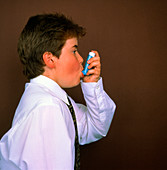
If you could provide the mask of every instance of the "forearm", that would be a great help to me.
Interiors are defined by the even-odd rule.
[[[82,137],[81,144],[88,143],[95,141],[106,135],[109,129],[114,113],[116,107],[115,104],[105,92],[103,88],[102,78],[96,83],[90,83],[84,84],[86,83],[81,83],[81,85],[86,103],[87,107],[87,109],[85,115],[83,116],[82,123],[82,129],[83,127],[82,133]]]

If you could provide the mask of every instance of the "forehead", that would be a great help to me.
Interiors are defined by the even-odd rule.
[[[71,39],[67,39],[65,43],[64,48],[77,48],[78,46],[78,39],[76,38],[69,38]]]

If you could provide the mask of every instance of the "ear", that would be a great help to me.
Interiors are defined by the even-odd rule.
[[[53,55],[51,52],[45,52],[43,55],[43,60],[47,67],[48,66],[50,68],[54,68],[55,66],[56,57],[54,56]]]

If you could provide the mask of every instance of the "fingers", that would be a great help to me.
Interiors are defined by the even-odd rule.
[[[88,61],[88,65],[89,63],[88,69],[90,69],[87,73],[87,75],[95,75],[100,76],[101,68],[100,57],[97,51],[91,51],[95,53],[95,57],[94,57],[89,60]]]
[[[90,51],[95,53],[95,57],[92,58],[87,61],[89,65],[88,68],[89,69],[86,75],[85,77],[84,75],[83,81],[86,82],[98,82],[100,76],[101,70],[101,65],[99,53],[97,51],[91,50],[93,51]]]
[[[100,57],[97,51],[91,51],[95,53],[95,57],[92,58],[88,60],[88,65],[89,63],[88,69],[90,69],[94,67],[95,69],[96,67],[99,68],[101,67],[100,58]]]
[[[95,68],[97,67],[98,68],[102,67],[101,66],[100,62],[98,61],[92,61],[92,62],[88,67],[88,69]]]
[[[100,74],[100,69],[96,68],[90,70],[88,70],[87,75],[95,75],[99,76]]]

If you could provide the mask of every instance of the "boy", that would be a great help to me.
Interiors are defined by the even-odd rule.
[[[88,61],[89,65],[89,70],[86,76],[82,75],[83,65],[82,67],[83,59],[77,50],[79,38],[85,35],[85,31],[83,28],[61,14],[46,14],[31,17],[20,35],[18,46],[18,53],[24,69],[24,75],[31,81],[26,84],[24,93],[16,110],[11,129],[2,137],[0,144],[0,154],[1,158],[0,163],[1,170],[68,170],[79,169],[79,144],[81,145],[96,141],[106,135],[110,126],[115,110],[115,104],[103,90],[102,79],[100,76],[101,67],[100,66],[100,58],[97,51],[92,51],[96,55]],[[83,105],[75,103],[66,93],[62,88],[70,88],[78,85],[80,81],[87,107]]]

